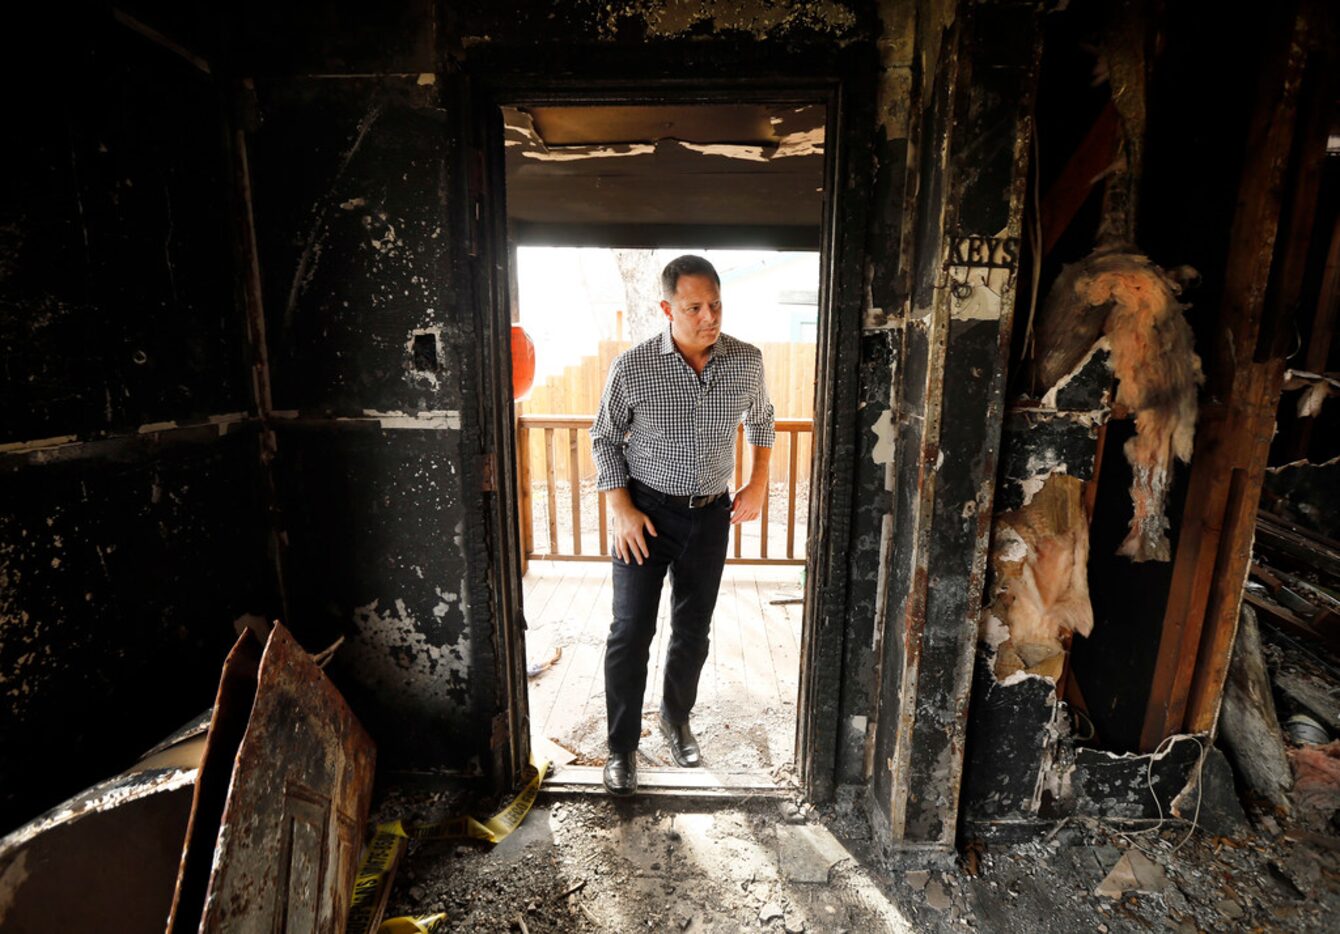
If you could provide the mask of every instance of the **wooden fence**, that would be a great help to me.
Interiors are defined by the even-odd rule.
[[[580,467],[583,456],[590,460],[590,428],[594,415],[521,415],[517,422],[518,480],[522,549],[526,559],[609,561],[608,520],[605,493],[593,493],[596,520],[597,552],[584,551],[582,531],[584,513],[581,478],[594,476],[594,469],[585,475]],[[769,552],[769,497],[765,498],[759,529],[759,554],[743,555],[743,526],[734,526],[733,552],[727,563],[750,564],[804,564],[804,538],[797,544],[798,491],[805,488],[807,500],[808,453],[813,419],[777,419],[778,454],[785,452],[785,459],[774,455],[771,466],[780,467],[785,487],[784,555]],[[535,539],[536,489],[544,498],[544,512],[547,517],[547,551],[537,551]],[[569,513],[567,535],[560,535],[559,473],[578,478],[577,484],[566,483]],[[735,490],[743,486],[744,434],[742,425],[736,431]],[[531,455],[538,445],[539,456]]]

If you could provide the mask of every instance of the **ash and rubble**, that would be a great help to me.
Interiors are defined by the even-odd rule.
[[[1145,931],[1328,930],[1340,903],[1340,874],[1333,867],[1340,839],[1288,825],[1269,809],[1252,809],[1250,829],[1236,837],[1215,836],[1183,820],[1128,829],[1095,821],[1068,821],[1043,838],[1009,845],[966,840],[951,868],[918,869],[882,861],[855,789],[844,787],[833,804],[816,807],[774,797],[714,801],[645,795],[631,800],[544,792],[518,830],[495,847],[438,842],[412,843],[392,889],[387,915],[446,913],[446,931],[660,931],[719,932],[748,930],[849,932],[892,931]],[[470,804],[461,797],[393,794],[378,807],[383,817],[410,812],[427,817]]]

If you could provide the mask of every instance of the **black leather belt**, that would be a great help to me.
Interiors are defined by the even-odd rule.
[[[703,508],[717,501],[720,497],[728,495],[727,492],[697,496],[666,494],[634,478],[630,478],[630,486],[659,498],[659,501],[663,503],[691,509]]]

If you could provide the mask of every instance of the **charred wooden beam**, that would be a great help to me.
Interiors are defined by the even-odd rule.
[[[874,740],[873,813],[900,850],[949,852],[956,832],[978,614],[981,608],[1004,399],[1004,373],[1013,315],[1030,133],[1029,108],[1036,70],[1036,10],[1030,3],[959,3],[955,21],[946,32],[924,108],[912,297],[901,336],[897,413],[898,494],[890,543],[888,628],[879,659],[881,700]]]
[[[1317,15],[1306,2],[1298,16],[1288,15],[1274,32],[1275,49],[1262,73],[1230,241],[1225,288],[1207,389],[1224,403],[1207,407],[1197,437],[1198,456],[1193,464],[1160,645],[1141,737],[1141,749],[1152,752],[1167,736],[1182,730],[1207,731],[1213,728],[1228,666],[1243,582],[1250,561],[1252,533],[1283,371],[1282,357],[1257,358],[1257,346],[1274,346],[1274,335],[1262,336],[1267,320],[1278,326],[1284,315],[1268,315],[1266,306],[1273,264],[1308,245],[1297,225],[1286,227],[1285,198],[1297,202],[1316,193],[1286,189],[1294,147],[1304,146],[1310,159],[1324,154],[1324,142],[1300,138],[1299,127],[1308,125],[1307,114],[1299,121],[1299,90],[1308,59],[1308,33]],[[1281,282],[1272,297],[1290,308],[1288,293],[1297,283]]]

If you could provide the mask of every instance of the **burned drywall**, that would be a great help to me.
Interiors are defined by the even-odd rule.
[[[323,645],[344,635],[332,672],[369,727],[398,757],[397,764],[446,766],[478,774],[486,770],[491,721],[478,713],[491,708],[493,652],[487,599],[480,600],[470,578],[468,511],[460,466],[459,433],[449,428],[307,424],[279,429],[278,487],[285,510],[287,596],[302,637],[310,645]]]
[[[0,718],[0,827],[8,826],[130,761],[156,738],[203,707],[237,615],[276,608],[260,499],[258,445],[247,378],[243,322],[234,272],[233,206],[226,116],[218,85],[203,59],[153,39],[135,19],[94,5],[34,33],[29,52],[45,52],[43,78],[11,96],[12,162],[0,185],[4,232],[0,247],[0,475],[0,689],[6,698]],[[56,772],[35,768],[55,742],[75,751]]]
[[[1049,408],[1013,406],[1006,416],[995,508],[998,513],[1018,510],[1029,504],[1052,474],[1061,474],[1083,480],[1092,479],[1099,427],[1106,414],[1101,411],[1081,413],[1078,417],[1069,417]]]
[[[82,51],[65,69],[27,94],[13,95],[8,120],[14,139],[22,139],[3,181],[4,214],[0,341],[7,350],[0,376],[0,444],[63,436],[87,437],[139,431],[139,426],[246,410],[245,367],[231,257],[229,174],[219,94],[208,76],[107,16],[74,23],[72,40]]]
[[[254,82],[256,126],[247,138],[273,392],[272,426],[289,625],[310,649],[345,636],[334,670],[393,767],[440,767],[487,774],[498,678],[482,519],[479,442],[469,426],[478,418],[476,313],[459,263],[472,235],[462,227],[450,156],[451,130],[435,81],[413,77],[295,77]]]
[[[413,78],[355,78],[256,83],[257,128],[248,138],[275,411],[362,417],[376,412],[460,410],[460,385],[451,378],[441,326],[446,317],[449,232],[446,215],[445,114],[434,104],[436,89]]]
[[[1061,740],[1070,730],[1052,678],[1021,673],[1001,681],[980,657],[974,675],[972,714],[970,718],[963,788],[964,819],[969,825],[984,822],[1021,822],[1025,827],[1065,816],[1070,806],[1059,778],[1064,766],[1056,758],[1066,752]]]

